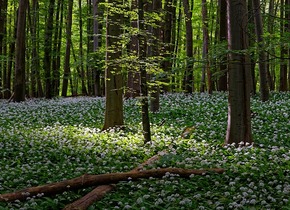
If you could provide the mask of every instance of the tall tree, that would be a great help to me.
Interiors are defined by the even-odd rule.
[[[200,92],[204,92],[206,84],[205,83],[205,74],[207,74],[208,93],[211,94],[212,92],[212,86],[211,75],[208,58],[209,44],[208,22],[207,8],[207,4],[206,0],[202,0],[202,22],[203,36],[202,57],[203,61],[202,78],[200,89]]]
[[[187,93],[191,93],[194,91],[194,87],[193,80],[194,80],[193,73],[193,36],[192,17],[192,11],[190,8],[189,0],[183,0],[183,4],[185,17],[186,33],[186,58],[187,56],[186,68],[184,78],[184,82],[185,90]]]
[[[220,0],[218,1],[219,21],[219,41],[221,45],[227,40],[227,5],[226,0]],[[221,91],[226,91],[227,89],[227,73],[228,75],[227,66],[227,58],[226,56],[222,56],[219,66],[219,71],[220,73],[218,79],[218,90]]]
[[[252,0],[252,5],[254,12],[254,19],[255,25],[256,37],[258,44],[258,48],[259,68],[259,75],[261,99],[263,101],[267,101],[269,98],[269,90],[267,76],[267,67],[266,56],[264,48],[263,30],[263,26],[260,8],[260,0]]]
[[[45,81],[45,97],[49,99],[52,98],[53,94],[52,93],[52,76],[51,69],[52,49],[52,40],[53,28],[53,24],[54,10],[55,0],[49,0],[48,11],[46,22],[45,36],[44,49],[44,61]]]
[[[63,81],[62,92],[62,96],[67,96],[68,84],[68,82],[71,78],[70,64],[71,46],[71,42],[72,24],[72,16],[73,4],[73,0],[69,0],[68,3],[68,11],[66,25],[66,50],[65,57],[64,70]],[[73,92],[73,88],[71,88],[72,93]]]
[[[132,33],[130,43],[130,54],[133,59],[133,61],[128,70],[127,87],[126,93],[126,97],[135,97],[140,96],[140,73],[138,67],[138,65],[133,65],[136,63],[134,63],[136,59],[138,56],[138,48],[139,50],[138,41],[138,34],[134,31],[138,31],[138,16],[137,18],[134,12],[138,9],[137,4],[137,0],[132,0],[131,5],[132,16],[131,19],[131,26],[134,32]]]
[[[0,0],[0,59],[0,88],[1,86],[4,90],[4,92],[6,91],[4,88],[6,74],[6,70],[5,59],[3,59],[5,55],[5,45],[4,40],[6,32],[6,28],[7,4],[7,0]],[[2,98],[2,91],[0,91],[0,98]],[[2,80],[1,78],[2,76]]]
[[[280,58],[281,56],[280,67],[280,83],[279,90],[282,91],[287,91],[287,60],[286,58],[287,54],[287,50],[288,50],[284,44],[284,41],[281,41]],[[287,0],[281,0],[281,2],[280,7],[281,5],[280,14],[281,21],[280,26],[280,36],[283,40],[283,37],[285,37],[285,31],[286,33],[287,24],[285,20],[284,22],[286,15],[286,8]]]
[[[12,99],[16,102],[20,102],[25,100],[25,48],[26,48],[25,44],[26,32],[25,33],[26,25],[26,12],[28,4],[28,0],[20,0],[19,2],[18,15],[17,27],[16,44],[15,67],[14,88],[14,99]]]
[[[229,55],[229,85],[228,108],[228,124],[225,142],[227,144],[235,143],[237,145],[241,142],[245,142],[252,143],[252,137],[250,112],[250,71],[248,63],[249,58],[246,52],[248,48],[247,27],[247,5],[246,0],[227,0],[228,28],[228,47],[230,52]]]
[[[123,90],[122,71],[121,66],[122,44],[120,39],[122,31],[121,27],[121,23],[123,16],[120,12],[120,5],[122,5],[122,1],[108,0],[108,9],[106,25],[106,38],[107,36],[106,45],[106,59],[105,82],[105,95],[106,99],[105,108],[105,120],[103,130],[105,130],[111,127],[120,126],[124,125],[123,106]],[[119,10],[115,11],[117,7]]]
[[[144,19],[144,0],[138,0],[138,15],[139,21],[138,19],[139,25],[139,34],[140,32],[139,39],[139,51],[138,49],[139,55],[140,68],[141,82],[141,95],[142,115],[142,122],[144,139],[144,143],[150,142],[151,140],[150,120],[149,115],[148,93],[147,78],[146,67],[145,62],[147,46],[147,41],[144,32],[145,32]]]

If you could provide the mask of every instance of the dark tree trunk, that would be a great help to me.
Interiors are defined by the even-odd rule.
[[[253,9],[254,13],[255,26],[256,36],[258,44],[259,69],[260,77],[260,86],[261,100],[266,102],[269,98],[269,90],[267,76],[267,64],[265,51],[263,50],[264,46],[263,33],[263,27],[261,15],[260,6],[260,0],[252,0]]]
[[[151,140],[150,120],[149,115],[148,93],[147,78],[146,68],[145,63],[147,46],[147,41],[145,36],[144,35],[145,28],[144,23],[144,1],[142,0],[138,0],[138,11],[139,31],[139,45],[138,43],[139,48],[138,52],[139,52],[140,71],[141,81],[141,94],[142,114],[142,122],[144,139],[144,143],[150,142]]]
[[[127,87],[126,93],[126,97],[136,97],[140,96],[140,73],[138,67],[133,61],[129,68],[128,72]],[[131,37],[130,44],[130,53],[133,57],[137,57],[138,55],[138,48],[139,50],[138,41],[138,36],[137,34],[133,34]],[[131,26],[133,29],[137,29],[138,27],[138,25],[136,17],[135,17],[131,19]],[[137,8],[137,0],[132,0],[131,9],[131,11],[135,11]]]
[[[281,59],[280,64],[280,83],[279,90],[282,91],[287,91],[287,66],[288,60],[286,59],[287,53],[287,49],[283,42],[281,45],[280,54]],[[286,1],[288,0],[281,0],[281,5],[280,16],[281,20],[283,20],[285,18],[286,10],[285,5],[286,7]],[[287,26],[288,25],[284,23],[284,21],[281,21],[280,32],[280,37],[284,37]]]
[[[228,125],[225,143],[230,144],[234,143],[237,147],[242,142],[251,144],[253,140],[252,139],[250,111],[250,77],[249,59],[247,53],[241,51],[245,51],[248,49],[247,28],[247,7],[246,0],[227,0],[228,8],[227,6],[228,18],[228,42],[230,54],[229,55],[229,90],[228,103],[229,101],[228,110]]]
[[[52,50],[52,42],[53,26],[53,22],[54,10],[55,0],[50,0],[49,3],[48,10],[48,14],[46,22],[45,36],[44,51],[44,61],[45,81],[45,97],[48,99],[52,98],[53,94],[52,93],[52,75],[51,70]]]
[[[186,68],[184,78],[184,88],[187,93],[192,93],[194,90],[194,86],[193,79],[194,81],[193,72],[193,37],[192,18],[192,12],[190,8],[189,1],[187,0],[183,0],[183,4],[185,17],[186,33],[186,58],[187,56]]]
[[[80,61],[80,69],[81,83],[82,95],[88,95],[85,83],[85,78],[84,63],[83,46],[83,23],[82,16],[83,18],[82,7],[82,0],[80,0],[78,1],[79,5],[79,43]]]
[[[112,9],[116,8],[109,7],[108,10],[107,23],[106,27],[107,31],[106,54],[106,65],[107,67],[105,73],[105,94],[106,98],[105,119],[103,130],[105,130],[111,127],[123,126],[124,122],[123,115],[123,87],[122,74],[121,61],[120,61],[122,53],[121,50],[120,36],[122,32],[121,26],[121,22],[123,18],[123,15],[118,13]],[[117,7],[122,4],[122,1],[117,1],[109,0],[109,6],[112,6],[113,3],[115,7]]]
[[[227,5],[226,0],[219,0],[219,5],[218,9],[219,13],[219,40],[220,44],[226,42],[227,38]],[[226,91],[228,90],[227,85],[228,70],[227,67],[227,57],[225,56],[224,55],[220,61],[219,68],[220,75],[219,73],[218,82],[218,90],[221,91]]]
[[[0,98],[4,97],[3,96],[3,93],[7,91],[6,89],[5,91],[5,85],[7,73],[7,66],[5,61],[6,60],[1,58],[4,58],[6,55],[6,43],[4,43],[4,39],[6,36],[6,24],[7,16],[6,12],[7,8],[7,0],[0,0],[0,87],[2,87],[4,89],[0,91]]]
[[[61,51],[62,37],[63,17],[63,10],[64,4],[63,0],[58,0],[55,18],[55,24],[56,22],[54,36],[53,48],[54,56],[53,54],[52,69],[52,73],[53,77],[52,82],[52,95],[54,96],[58,96],[60,91],[60,57]]]
[[[26,47],[25,44],[26,30],[25,32],[26,26],[26,12],[28,4],[28,0],[20,0],[19,3],[18,16],[17,27],[16,44],[15,65],[14,89],[14,101],[17,102],[25,101],[25,51]]]
[[[69,0],[68,5],[68,12],[66,26],[66,48],[65,59],[64,68],[63,83],[62,92],[62,96],[67,96],[68,84],[68,82],[71,78],[70,64],[71,44],[71,37],[72,19],[73,1],[74,0]],[[73,94],[73,86],[71,89],[71,90]]]

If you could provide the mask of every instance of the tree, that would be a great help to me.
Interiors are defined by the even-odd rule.
[[[121,63],[121,59],[122,51],[121,53],[122,46],[120,41],[121,33],[122,33],[121,26],[121,22],[123,18],[119,11],[114,10],[117,8],[121,10],[120,5],[123,4],[119,1],[108,0],[108,10],[106,26],[107,31],[106,34],[107,39],[106,42],[106,59],[105,82],[105,93],[106,101],[105,116],[105,120],[103,130],[105,130],[111,127],[121,126],[124,124],[123,113],[123,87]]]
[[[228,83],[229,87],[228,104],[228,124],[225,143],[230,144],[234,143],[237,145],[242,142],[252,143],[252,139],[250,111],[250,77],[249,60],[247,52],[248,46],[248,40],[246,31],[247,27],[247,7],[246,0],[227,0],[228,26],[228,47],[230,52],[229,55],[229,79]]]
[[[194,91],[194,87],[193,80],[194,80],[193,75],[193,35],[192,30],[193,32],[192,23],[192,12],[190,8],[189,0],[183,0],[183,4],[185,16],[186,34],[186,54],[187,60],[185,73],[184,80],[185,91],[188,93],[192,93]]]
[[[267,68],[266,55],[264,49],[263,31],[263,27],[260,9],[260,0],[252,0],[252,5],[254,12],[254,19],[255,25],[256,37],[258,44],[258,54],[259,60],[260,86],[261,100],[266,102],[269,98],[269,90],[267,76]]]
[[[45,81],[45,97],[49,99],[52,98],[52,87],[51,89],[52,83],[51,65],[52,53],[52,40],[53,28],[53,24],[54,8],[55,0],[50,0],[49,2],[47,18],[46,23],[45,35],[44,50],[44,61]]]
[[[17,26],[16,45],[15,66],[14,90],[14,101],[16,102],[20,102],[25,100],[25,46],[25,38],[26,32],[25,34],[26,24],[26,12],[28,4],[28,0],[20,0],[19,2],[18,15]]]
[[[74,0],[69,0],[68,3],[68,11],[67,20],[66,25],[67,23],[66,30],[66,48],[65,59],[64,68],[63,83],[62,92],[62,96],[67,96],[68,83],[69,79],[71,80],[70,62],[71,46],[72,20],[73,1]],[[72,93],[73,92],[73,88],[71,88]]]
[[[142,122],[144,139],[144,143],[150,142],[151,140],[150,120],[149,115],[148,93],[147,78],[146,67],[145,62],[147,46],[147,41],[144,34],[145,30],[144,21],[144,1],[142,0],[138,0],[138,12],[139,32],[139,41],[138,39],[139,45],[138,43],[139,48],[138,53],[139,51],[140,72],[141,80],[141,96],[142,116]]]
[[[227,38],[227,5],[226,0],[220,0],[218,1],[219,21],[219,40],[220,44],[224,44],[222,43],[225,42]],[[226,56],[222,56],[221,61],[220,59],[219,69],[220,75],[218,78],[218,90],[221,91],[226,91],[227,89],[227,77],[228,73],[227,70],[227,66],[226,62],[227,60]]]

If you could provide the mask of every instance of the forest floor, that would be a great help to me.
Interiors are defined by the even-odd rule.
[[[189,209],[290,209],[290,93],[272,93],[269,102],[261,102],[257,96],[251,99],[251,108],[253,112],[252,125],[255,146],[249,145],[245,147],[223,146],[227,124],[227,95],[223,93],[186,95],[181,93],[161,95],[161,111],[150,114],[152,129],[152,143],[143,144],[140,104],[137,99],[124,100],[125,129],[113,129],[107,132],[101,132],[104,114],[104,98],[83,97],[73,98],[58,98],[51,100],[35,99],[20,103],[8,103],[4,100],[0,100],[0,194],[16,191],[16,190],[77,177],[86,174],[97,174],[129,171],[159,152],[167,150],[158,160],[147,169],[170,167],[190,169],[215,168],[224,168],[226,173],[201,176],[196,175],[186,179],[170,176],[118,183],[114,191],[108,194],[101,200],[93,204],[89,209]],[[89,192],[93,188],[88,188],[72,192],[68,191],[52,197],[35,196],[22,202],[0,203],[0,209],[60,209]],[[196,127],[187,139],[181,138],[182,130],[188,126]]]

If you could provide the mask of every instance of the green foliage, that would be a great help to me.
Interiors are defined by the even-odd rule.
[[[181,179],[171,173],[160,179],[151,179],[132,182],[122,182],[117,185],[117,190],[105,196],[103,200],[95,203],[90,209],[247,209],[286,209],[290,208],[289,197],[290,192],[289,173],[290,164],[289,119],[289,93],[271,93],[271,100],[265,103],[260,102],[258,97],[252,98],[252,109],[256,114],[252,121],[255,146],[250,145],[237,148],[231,145],[223,147],[227,123],[227,96],[223,93],[214,93],[213,95],[201,94],[186,95],[182,94],[169,94],[161,96],[161,110],[157,113],[151,114],[152,124],[152,144],[143,144],[140,114],[140,108],[136,99],[129,99],[125,101],[125,113],[126,125],[125,129],[112,129],[106,133],[100,130],[102,125],[104,108],[104,99],[84,97],[76,98],[57,98],[53,100],[30,100],[18,104],[0,100],[0,193],[5,193],[32,186],[68,179],[79,176],[85,173],[96,174],[128,171],[160,151],[166,150],[160,160],[147,168],[167,167],[200,168],[223,167],[227,171],[223,174],[212,174],[204,176],[193,176],[189,179]],[[61,209],[67,204],[86,194],[92,189],[85,189],[74,192],[66,192],[50,198],[39,195],[24,202],[0,203],[0,209]],[[185,140],[180,137],[185,126],[195,126],[191,137]],[[165,123],[160,126],[161,120]]]

